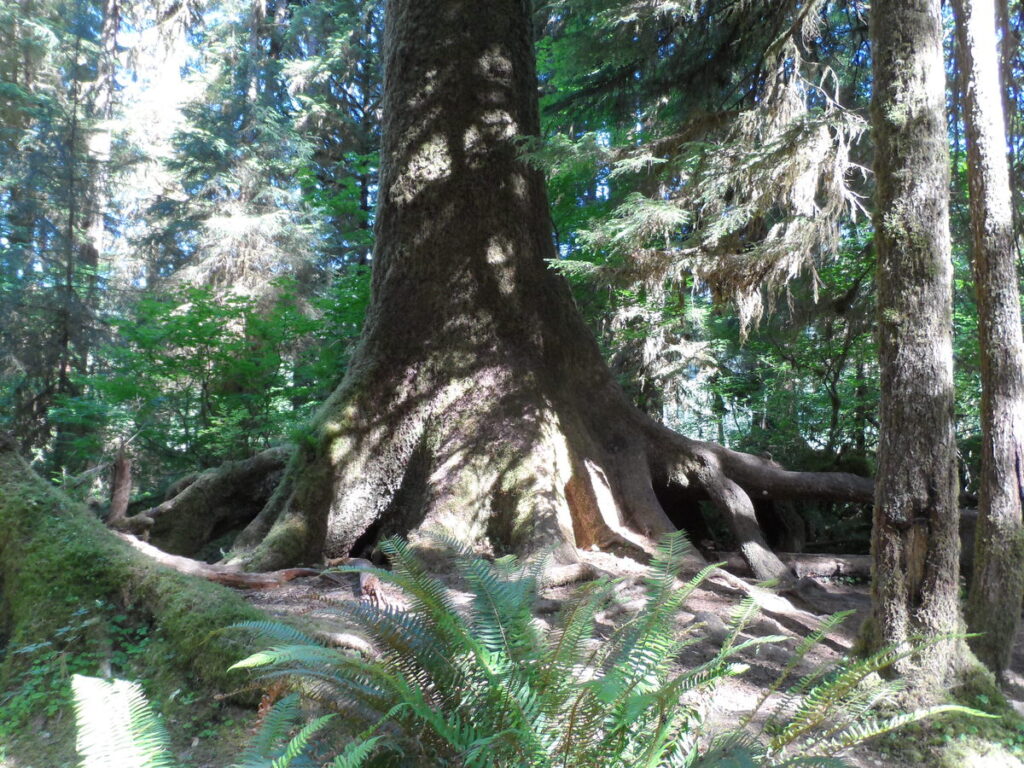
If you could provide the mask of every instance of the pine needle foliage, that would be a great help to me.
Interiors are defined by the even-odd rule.
[[[453,592],[426,571],[407,543],[393,538],[381,543],[393,570],[350,567],[342,571],[368,571],[403,590],[411,610],[361,603],[341,603],[334,608],[379,649],[375,658],[309,643],[294,644],[290,631],[250,624],[243,627],[272,645],[235,665],[274,679],[288,679],[298,692],[343,715],[333,722],[352,740],[334,764],[350,766],[445,765],[478,768],[515,765],[539,768],[612,768],[698,766],[843,766],[837,754],[855,743],[938,712],[965,709],[946,706],[886,718],[875,712],[900,686],[877,675],[903,653],[891,649],[801,677],[784,688],[818,641],[844,617],[827,619],[820,631],[796,648],[792,659],[757,707],[774,706],[766,715],[751,714],[733,731],[715,734],[704,721],[705,706],[722,682],[747,668],[736,657],[760,644],[783,641],[781,637],[749,638],[743,632],[758,610],[753,601],[743,601],[731,618],[729,632],[718,653],[696,668],[681,668],[677,660],[680,648],[699,639],[697,625],[681,631],[677,623],[680,606],[714,568],[706,568],[681,587],[677,579],[688,545],[682,534],[665,537],[645,579],[646,602],[637,616],[609,633],[598,630],[598,615],[612,598],[617,582],[603,579],[584,585],[563,608],[550,631],[533,618],[542,563],[521,564],[512,556],[489,563],[463,551],[456,555],[457,566],[473,594],[468,606],[458,607]]]
[[[772,306],[775,295],[803,271],[813,278],[816,268],[839,252],[841,228],[858,219],[867,171],[855,161],[855,147],[866,127],[855,98],[860,70],[850,49],[833,39],[838,5],[822,0],[667,2],[660,0],[552,0],[540,7],[547,34],[540,45],[547,131],[554,135],[527,156],[549,174],[556,228],[569,256],[599,264],[594,286],[631,284],[664,301],[675,293],[669,289],[695,276],[710,289],[716,301],[734,303],[744,336]]]

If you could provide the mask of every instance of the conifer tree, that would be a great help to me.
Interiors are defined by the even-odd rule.
[[[967,141],[972,243],[971,252],[978,302],[982,397],[981,401],[982,445],[978,524],[971,589],[967,605],[968,628],[981,634],[970,642],[980,660],[1001,676],[1007,667],[1020,618],[1019,608],[1024,592],[1022,501],[1024,489],[1024,343],[1021,330],[1020,300],[1014,250],[1010,181],[1005,152],[1005,137],[996,36],[996,16],[992,0],[955,0],[958,62],[966,84],[964,121]]]
[[[872,646],[902,645],[919,636],[933,637],[959,632],[963,628],[959,599],[959,516],[953,422],[952,267],[950,256],[948,170],[941,12],[938,0],[884,0],[873,4],[871,14],[873,81],[872,121],[875,146],[875,242],[878,254],[877,288],[881,391],[878,464],[872,543],[872,618],[865,631]],[[904,661],[900,668],[922,688],[940,690],[957,679],[964,661],[962,640],[949,640],[929,646],[919,666]]]
[[[2,128],[0,136],[0,276],[3,286],[0,325],[4,354],[0,364],[6,398],[5,419],[26,449],[50,448],[54,469],[75,469],[71,448],[76,428],[52,424],[49,409],[79,392],[78,377],[86,372],[101,329],[97,314],[103,297],[101,290],[102,261],[111,140],[109,124],[117,91],[115,79],[118,30],[127,11],[115,0],[8,4],[0,7],[3,41],[0,54]]]
[[[650,420],[629,404],[576,311],[565,283],[546,267],[555,256],[543,178],[520,158],[519,136],[536,136],[540,126],[528,5],[517,0],[486,5],[456,0],[428,4],[393,0],[386,24],[382,167],[373,264],[373,293],[365,331],[345,379],[321,410],[271,502],[236,542],[235,558],[259,569],[324,555],[344,555],[392,532],[442,526],[496,549],[528,550],[556,545],[559,559],[574,560],[576,546],[645,548],[655,536],[672,529],[655,489],[672,485],[707,494],[734,527],[744,553],[759,578],[786,577],[786,569],[766,547],[755,518],[750,494],[866,499],[870,482],[853,476],[789,473],[763,460],[678,436]]]

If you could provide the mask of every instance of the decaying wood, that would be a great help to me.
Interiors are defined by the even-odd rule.
[[[158,563],[184,574],[204,579],[228,586],[243,589],[266,589],[273,588],[299,577],[319,576],[320,570],[309,568],[291,568],[270,572],[244,572],[233,566],[219,565],[212,565],[181,556],[169,554],[129,534],[117,533],[118,536],[132,547]]]
[[[105,522],[107,526],[118,531],[146,537],[152,525],[152,520],[148,517],[136,515],[128,517],[128,511],[132,488],[132,461],[122,446],[111,465],[111,498],[110,509]]]
[[[208,638],[212,631],[236,623],[266,618],[237,595],[211,582],[197,581],[165,567],[123,542],[88,509],[39,476],[18,454],[18,443],[0,432],[0,626],[4,639],[23,646],[38,643],[48,644],[69,625],[83,622],[79,611],[101,604],[131,610],[133,617],[159,631],[168,653],[139,657],[139,674],[160,676],[172,669],[188,674],[202,691],[237,690],[237,679],[227,669],[240,657],[238,643],[225,637]],[[30,654],[0,654],[0,690],[20,684],[35,658]],[[104,648],[117,641],[106,621],[90,627],[90,642]]]
[[[839,555],[831,554],[781,553],[775,555],[800,578],[807,577],[828,578],[841,577],[866,578],[870,577],[871,559],[870,555]],[[737,552],[716,552],[713,559],[724,563],[726,568],[740,575],[750,575],[750,569],[743,557]]]

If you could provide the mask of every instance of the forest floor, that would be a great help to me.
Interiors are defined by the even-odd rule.
[[[867,585],[850,580],[821,579],[805,584],[800,597],[780,597],[732,574],[717,570],[692,594],[677,618],[679,634],[695,640],[679,657],[680,666],[695,666],[713,657],[720,648],[733,612],[748,593],[756,596],[762,610],[747,626],[745,636],[785,636],[785,642],[761,645],[739,658],[750,667],[742,676],[727,679],[715,693],[707,718],[710,732],[735,727],[787,665],[796,642],[816,630],[824,617],[840,611],[854,612],[810,653],[796,674],[837,662],[850,652],[870,605]],[[880,738],[844,755],[853,768],[1024,768],[1024,721],[1019,716],[993,720],[943,716]],[[332,603],[362,599],[356,574],[327,573],[317,576],[299,578],[273,589],[241,591],[246,600],[271,616],[298,625],[330,642],[346,634],[347,628],[332,609]],[[211,702],[205,710],[183,701],[173,705],[181,712],[167,720],[181,764],[199,768],[225,768],[237,759],[239,748],[250,739],[254,718],[253,711]],[[597,617],[600,636],[637,614],[644,604],[644,567],[635,561],[604,553],[582,553],[586,562],[599,572],[618,580],[613,601]],[[69,752],[71,743],[58,750],[40,720],[38,733],[26,734],[28,747],[8,753],[0,743],[0,768],[69,768],[76,762]],[[1024,630],[1017,643],[1005,691],[1013,710],[1024,715]],[[578,584],[541,589],[536,618],[543,623],[552,623],[559,609],[572,596]],[[468,604],[471,597],[455,572],[443,570],[435,574],[453,590],[457,603]],[[402,596],[388,584],[378,584],[377,591],[388,602],[402,606]],[[982,693],[973,701],[961,694],[961,704],[986,704]]]
[[[686,648],[679,660],[681,665],[696,665],[714,657],[726,635],[728,621],[742,598],[753,589],[761,606],[760,614],[748,625],[745,636],[782,635],[786,642],[758,646],[755,651],[740,658],[750,666],[744,675],[730,679],[715,693],[707,721],[715,728],[733,727],[759,700],[763,691],[775,681],[789,660],[795,643],[817,629],[823,617],[841,611],[854,612],[814,649],[798,672],[837,662],[853,648],[859,628],[871,605],[866,583],[820,579],[800,597],[785,598],[759,589],[731,574],[717,572],[691,595],[678,619],[679,631],[699,640]],[[953,768],[1024,768],[1024,762],[1014,755],[1024,754],[1024,733],[1009,724],[1003,729],[979,729],[970,721],[939,718],[926,725],[914,725],[844,754],[855,768]],[[326,637],[346,631],[329,606],[334,601],[361,599],[355,574],[332,574],[328,576],[297,579],[272,590],[246,592],[250,603],[274,616],[302,624]],[[584,559],[598,571],[620,580],[613,603],[598,616],[598,632],[607,632],[642,608],[644,567],[635,561],[603,553],[584,553]],[[1006,691],[1012,707],[1024,715],[1024,632],[1019,636]],[[577,587],[570,585],[542,589],[536,618],[548,624]],[[455,592],[457,602],[471,599],[461,588],[458,577],[449,572],[436,574]],[[382,587],[386,600],[401,605],[401,595],[387,584]]]

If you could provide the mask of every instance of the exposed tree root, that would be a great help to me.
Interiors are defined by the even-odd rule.
[[[120,518],[113,527],[145,537],[163,551],[188,556],[198,552],[210,541],[225,532],[241,527],[257,516],[278,484],[291,451],[283,447],[274,447],[245,460],[230,462],[193,477],[188,483],[177,484],[177,493],[159,505],[131,517]]]
[[[301,447],[273,498],[239,538],[231,564],[262,571],[333,557],[369,554],[378,539],[389,534],[415,535],[422,530],[444,531],[497,552],[554,549],[556,564],[573,565],[577,547],[610,549],[641,558],[653,551],[658,536],[675,529],[660,501],[655,486],[679,486],[696,498],[709,499],[728,523],[756,579],[791,582],[794,573],[768,547],[756,517],[752,499],[823,499],[869,503],[872,495],[872,480],[847,474],[790,472],[767,460],[676,435],[627,404],[612,385],[593,395],[593,406],[573,400],[560,402],[519,384],[516,394],[509,393],[508,374],[491,368],[466,381],[423,390],[415,381],[392,382],[391,394],[376,387],[363,390],[352,380],[325,405],[315,440]],[[702,564],[694,554],[694,568]]]
[[[132,490],[132,462],[123,445],[119,449],[114,461],[111,480],[111,497],[110,508],[106,523],[112,527],[120,527],[126,519]]]
[[[799,578],[807,577],[828,578],[850,578],[865,579],[870,576],[871,559],[870,555],[848,555],[789,553],[776,553],[780,560]],[[725,567],[741,575],[747,575],[751,572],[745,560],[739,553],[727,552],[717,552],[714,559],[725,563]]]
[[[223,565],[213,565],[181,556],[169,554],[128,534],[118,533],[118,537],[150,559],[159,564],[181,573],[221,584],[226,586],[243,589],[266,589],[273,588],[299,577],[320,575],[320,570],[309,568],[293,568],[264,573],[244,572],[235,567]]]
[[[650,462],[656,467],[661,463],[659,474],[669,483],[692,488],[696,497],[704,496],[710,500],[728,524],[750,569],[758,580],[789,580],[793,573],[769,548],[756,516],[753,499],[787,500],[808,499],[870,503],[873,496],[873,482],[869,479],[846,473],[813,473],[788,471],[771,461],[755,456],[731,450],[717,444],[691,440],[650,421],[643,426],[651,441]]]

